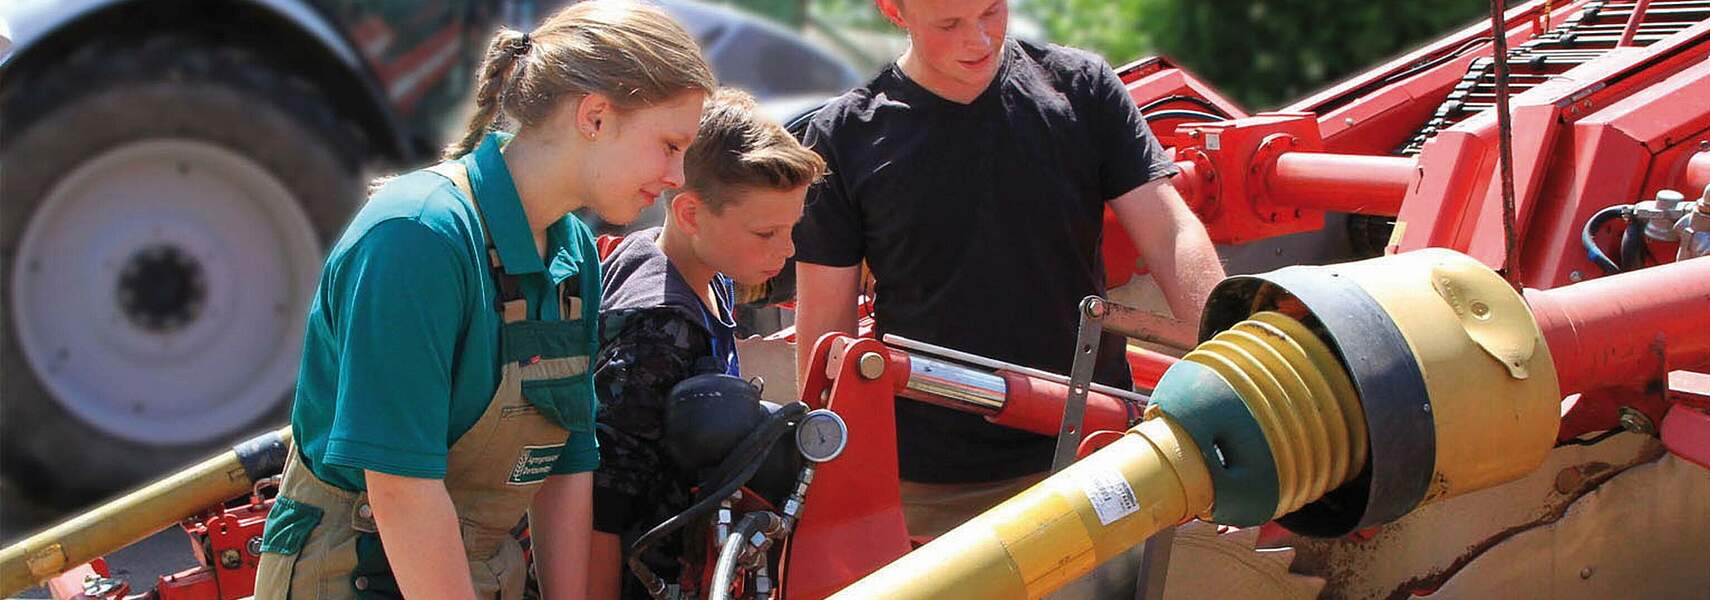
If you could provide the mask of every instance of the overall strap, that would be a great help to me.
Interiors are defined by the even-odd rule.
[[[455,160],[443,162],[427,167],[428,170],[442,176],[451,181],[458,190],[471,200],[481,220],[486,249],[489,258],[491,275],[498,287],[499,293],[495,308],[502,316],[504,322],[512,322],[527,319],[527,306],[516,277],[504,272],[503,265],[479,202],[473,192],[466,166]]]

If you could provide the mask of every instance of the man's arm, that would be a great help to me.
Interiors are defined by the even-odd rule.
[[[859,265],[844,267],[833,267],[797,261],[797,296],[795,322],[797,337],[797,386],[798,392],[806,382],[808,368],[812,359],[813,346],[825,333],[838,332],[853,335],[857,328],[856,303],[861,269]]]
[[[1175,318],[1196,325],[1213,287],[1225,277],[1223,268],[1203,225],[1191,211],[1167,178],[1159,178],[1130,190],[1110,202],[1113,210],[1163,291]]]
[[[474,589],[454,507],[442,480],[397,476],[369,470],[365,474],[369,502],[402,596],[410,598],[439,598],[474,599]]]
[[[550,599],[583,598],[589,589],[590,534],[592,527],[592,475],[589,471],[567,475],[550,475],[534,498],[530,511],[530,524],[536,571],[540,578],[543,597]]]

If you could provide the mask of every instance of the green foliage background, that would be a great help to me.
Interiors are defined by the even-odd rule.
[[[1274,108],[1488,16],[1489,3],[1475,0],[1436,1],[1380,0],[1016,0],[1014,9],[1041,21],[1054,42],[1095,50],[1117,65],[1150,54],[1164,54],[1195,72],[1250,109]]]
[[[1488,16],[1488,0],[1010,0],[1013,14],[1040,23],[1050,41],[1095,51],[1117,66],[1143,56],[1161,54],[1177,61],[1250,110],[1272,109]],[[810,13],[841,28],[889,29],[869,0],[806,0]],[[734,0],[740,3],[758,3],[778,0]]]

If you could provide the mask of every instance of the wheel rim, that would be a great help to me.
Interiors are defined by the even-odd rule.
[[[148,445],[193,444],[230,436],[282,402],[293,384],[302,340],[301,320],[316,283],[323,248],[310,220],[288,188],[259,164],[228,148],[194,140],[146,140],[117,147],[83,163],[55,184],[32,215],[16,252],[10,298],[16,335],[28,365],[56,403],[103,433]]]

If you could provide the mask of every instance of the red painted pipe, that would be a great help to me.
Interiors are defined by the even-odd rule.
[[[1667,369],[1693,368],[1710,363],[1710,256],[1609,276],[1550,290],[1526,289],[1525,297],[1552,353],[1563,396],[1605,388],[1629,386],[1660,379]]]
[[[1171,184],[1182,197],[1184,201],[1195,213],[1205,217],[1204,203],[1206,194],[1205,189],[1208,185],[1209,173],[1201,173],[1199,165],[1190,160],[1183,160],[1175,163],[1179,172],[1171,179]]]
[[[1697,153],[1690,158],[1684,171],[1683,178],[1684,185],[1680,190],[1689,200],[1703,192],[1710,184],[1710,150]]]
[[[1392,216],[1397,215],[1417,167],[1416,159],[1408,157],[1374,156],[1300,152],[1281,153],[1266,175],[1265,184],[1274,202],[1294,207],[1372,215]]]

